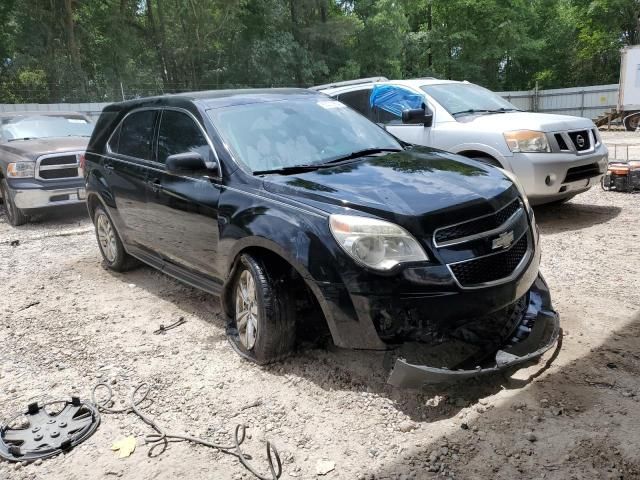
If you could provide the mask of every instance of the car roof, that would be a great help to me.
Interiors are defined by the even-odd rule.
[[[360,82],[352,81],[343,83],[329,84],[324,89],[323,86],[316,87],[317,91],[330,95],[344,91],[358,90],[373,85],[381,85],[390,84],[401,85],[414,88],[419,88],[423,86],[430,85],[464,83],[459,81],[438,79],[431,77],[426,77],[424,78],[419,78],[400,80],[389,80],[367,81],[369,79],[363,79],[366,81]]]
[[[12,111],[8,112],[0,112],[0,118],[14,117],[23,116],[80,116],[86,118],[88,117],[84,113],[72,111]]]
[[[326,97],[322,94],[301,88],[265,88],[263,89],[235,89],[186,92],[131,100],[110,105],[110,109],[127,110],[149,106],[169,106],[187,102],[196,102],[202,105],[205,109],[253,103],[258,103],[298,98]]]

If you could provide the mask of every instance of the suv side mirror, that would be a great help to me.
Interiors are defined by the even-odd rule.
[[[410,109],[402,111],[402,124],[422,124],[426,127],[431,127],[433,123],[433,114],[425,108],[418,109]]]
[[[169,172],[179,173],[208,170],[213,170],[217,169],[217,165],[213,166],[208,165],[200,154],[196,152],[187,152],[183,153],[171,155],[166,159],[166,167]]]

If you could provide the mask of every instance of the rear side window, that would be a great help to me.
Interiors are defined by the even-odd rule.
[[[372,89],[359,90],[340,94],[337,99],[368,118],[372,119],[370,104],[370,96]]]
[[[165,110],[162,114],[158,137],[158,162],[165,163],[168,156],[176,154],[191,152],[196,152],[200,154],[205,161],[213,161],[212,152],[206,139],[200,128],[191,117],[184,113],[171,110]]]
[[[144,111],[135,112],[126,117],[121,126],[115,133],[109,145],[112,151],[116,153],[145,160],[152,160],[152,145],[154,124],[157,112],[154,110],[142,110]]]

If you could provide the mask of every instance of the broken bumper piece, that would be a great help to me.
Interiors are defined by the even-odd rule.
[[[559,315],[542,300],[546,295],[540,295],[534,287],[530,292],[531,300],[526,316],[535,318],[535,322],[528,336],[518,343],[509,342],[492,356],[492,360],[468,369],[452,369],[412,364],[402,359],[397,359],[392,372],[388,379],[388,383],[394,386],[404,388],[419,388],[427,384],[450,383],[511,370],[522,367],[528,363],[536,360],[555,345],[558,340],[560,334]]]

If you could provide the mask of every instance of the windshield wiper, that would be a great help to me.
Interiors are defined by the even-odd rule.
[[[289,166],[272,169],[263,170],[259,170],[253,171],[253,175],[278,174],[289,174],[300,173],[315,170],[321,168],[322,164],[311,165],[313,164],[301,164],[303,165]]]
[[[253,175],[278,174],[292,174],[315,170],[327,167],[348,160],[384,152],[395,152],[402,151],[402,149],[382,148],[371,148],[357,151],[344,155],[340,156],[324,162],[312,164],[305,164],[293,166],[289,166],[266,170],[258,170],[253,172]]]
[[[33,140],[37,138],[35,137],[23,137],[19,138],[12,138],[7,140],[7,142],[20,141]]]
[[[466,114],[485,113],[503,113],[511,111],[521,111],[514,108],[501,108],[499,109],[471,109],[452,113],[451,115],[453,116]]]
[[[349,154],[339,156],[325,162],[319,165],[329,165],[341,162],[347,160],[354,159],[379,153],[388,152],[397,152],[402,151],[402,149],[392,148],[369,148],[349,153]]]

